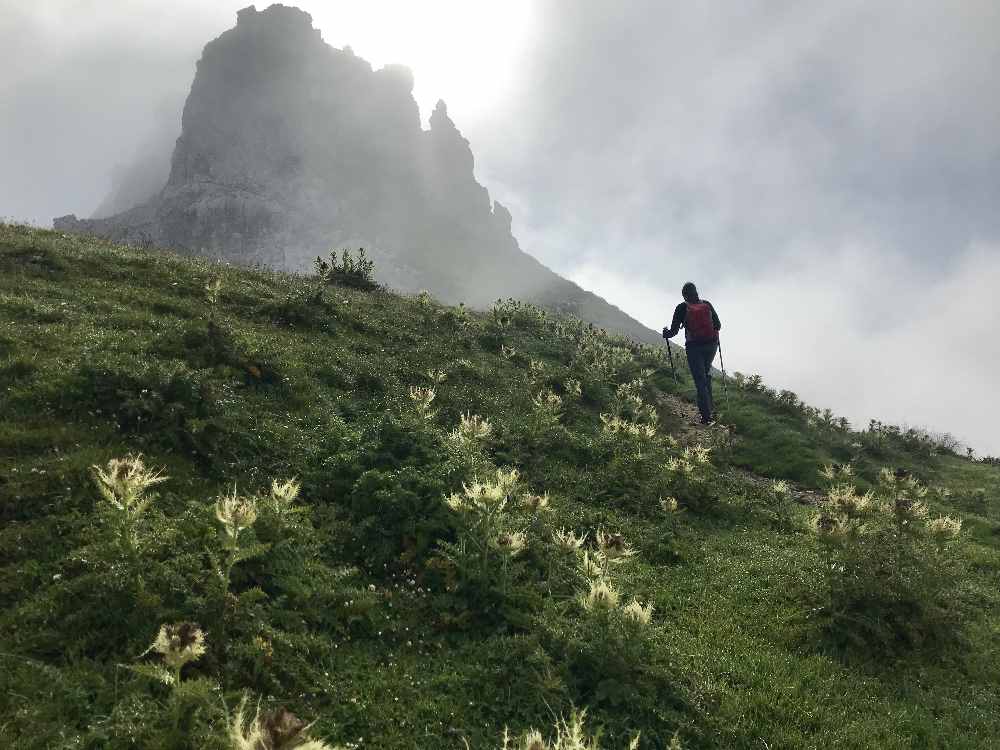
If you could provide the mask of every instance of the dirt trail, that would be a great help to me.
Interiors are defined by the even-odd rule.
[[[679,433],[677,437],[681,445],[704,444],[727,444],[731,447],[741,439],[735,435],[730,427],[720,424],[709,426],[702,425],[697,407],[692,403],[671,394],[660,392],[658,396],[658,405],[676,417],[679,422]],[[817,505],[825,501],[825,496],[814,490],[802,487],[791,481],[786,480],[793,496],[800,504]],[[760,487],[768,486],[773,482],[773,478],[760,475],[739,467],[731,467],[728,472]]]

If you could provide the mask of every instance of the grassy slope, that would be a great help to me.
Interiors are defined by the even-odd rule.
[[[442,323],[442,310],[388,294],[331,289],[329,306],[294,326],[275,324],[283,298],[307,288],[305,279],[230,268],[3,224],[0,241],[0,741],[11,747],[120,747],[156,745],[147,734],[163,692],[115,665],[134,662],[163,622],[206,617],[212,500],[233,484],[255,491],[275,477],[299,476],[311,515],[307,538],[320,583],[283,583],[280,566],[250,565],[236,587],[263,586],[273,600],[253,613],[256,631],[268,635],[275,654],[217,653],[191,669],[219,682],[230,705],[243,687],[274,697],[303,717],[318,718],[316,733],[373,748],[438,747],[493,747],[504,723],[518,729],[551,724],[551,712],[583,704],[617,742],[628,730],[643,729],[649,747],[664,746],[675,729],[688,747],[983,747],[1000,734],[1000,658],[997,654],[1000,471],[948,456],[925,460],[909,454],[851,455],[845,441],[827,440],[756,395],[730,391],[727,412],[740,437],[732,461],[757,472],[813,484],[821,461],[857,458],[860,466],[903,465],[954,489],[952,508],[966,523],[963,645],[888,662],[831,653],[807,615],[822,561],[805,524],[777,524],[753,485],[721,473],[722,501],[703,512],[684,512],[675,525],[627,498],[628,485],[613,485],[592,447],[609,394],[595,388],[567,412],[559,441],[532,447],[523,434],[534,393],[527,356],[567,374],[568,343],[554,336],[516,327],[507,340],[520,355],[501,359],[479,316],[467,326]],[[566,646],[580,616],[566,596],[537,584],[517,613],[455,627],[464,615],[425,566],[437,536],[451,533],[437,522],[441,495],[461,485],[462,463],[436,457],[442,441],[413,434],[407,389],[426,384],[430,367],[450,373],[435,402],[437,426],[450,430],[464,410],[488,416],[497,427],[488,449],[496,465],[518,465],[531,487],[552,493],[556,527],[623,529],[640,554],[629,565],[625,592],[655,604],[649,664],[639,688],[597,685]],[[105,594],[88,589],[85,548],[95,534],[98,500],[87,467],[138,449],[170,475],[152,512],[159,534],[148,556],[152,592],[127,615],[102,611]],[[222,278],[218,339],[207,337],[204,284]],[[658,389],[676,389],[662,366],[651,379]],[[333,572],[346,564],[357,568],[344,578]]]

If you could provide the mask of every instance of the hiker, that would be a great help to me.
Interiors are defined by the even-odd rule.
[[[685,345],[688,363],[697,391],[697,401],[702,424],[709,425],[713,420],[713,410],[711,369],[719,344],[718,332],[721,328],[721,322],[712,304],[706,300],[700,299],[695,283],[688,282],[681,288],[684,301],[677,305],[674,312],[671,327],[663,329],[663,337],[668,340],[677,334],[683,324],[685,331]]]

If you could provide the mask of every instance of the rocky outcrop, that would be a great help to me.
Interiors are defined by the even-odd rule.
[[[348,49],[338,50],[325,43],[306,12],[276,4],[261,12],[249,7],[238,13],[236,26],[205,46],[184,111],[167,182],[151,200],[122,213],[100,219],[57,218],[58,229],[102,235],[120,241],[177,248],[235,262],[306,272],[317,255],[338,247],[364,247],[375,261],[380,281],[401,291],[427,290],[444,301],[484,306],[498,298],[513,296],[576,314],[594,323],[657,344],[660,337],[613,306],[560,277],[521,250],[511,231],[511,214],[475,180],[473,152],[440,101],[429,119],[429,130],[422,129],[410,70],[396,65],[376,70]]]

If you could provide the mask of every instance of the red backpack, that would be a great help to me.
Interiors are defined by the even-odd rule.
[[[703,301],[695,303],[687,303],[687,309],[685,323],[688,339],[714,340],[718,337],[713,322],[712,313],[710,305]]]

